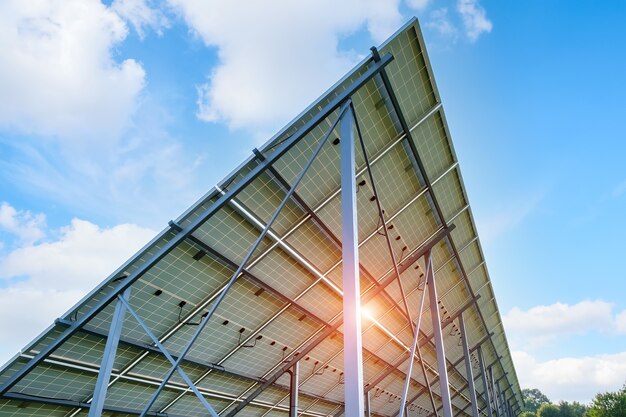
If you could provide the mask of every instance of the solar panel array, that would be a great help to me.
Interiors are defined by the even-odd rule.
[[[360,146],[356,146],[358,222],[362,303],[368,314],[363,317],[363,352],[365,389],[370,392],[372,415],[393,417],[398,413],[416,315],[424,279],[424,259],[411,263],[413,253],[451,224],[455,228],[431,249],[439,298],[438,306],[424,305],[420,345],[436,405],[440,407],[437,362],[429,311],[438,308],[445,323],[444,338],[454,414],[471,415],[459,329],[454,319],[463,308],[470,348],[481,342],[487,365],[493,365],[494,379],[508,390],[506,397],[521,405],[520,389],[441,104],[417,21],[412,20],[380,48],[380,55],[391,54],[394,60],[384,68],[402,114],[394,110],[392,97],[380,75],[376,75],[351,95],[378,193],[374,193]],[[339,130],[332,134],[291,198],[183,361],[181,366],[219,415],[227,415],[287,361],[299,357],[300,371],[299,404],[301,416],[339,416],[343,408],[343,328],[336,325],[342,316],[341,214]],[[336,109],[217,211],[132,284],[128,302],[171,354],[177,357],[274,212],[325,133],[339,116]],[[1,416],[62,416],[87,415],[115,305],[114,300],[29,372],[0,399]],[[183,215],[0,370],[0,385],[6,382],[21,367],[115,289],[124,280],[229,192],[331,101],[375,63],[370,56]],[[106,399],[104,415],[135,415],[140,412],[171,366],[138,323],[127,313]],[[170,416],[206,415],[206,411],[179,375],[174,374],[150,411]],[[285,373],[237,414],[241,416],[287,416],[289,401],[289,376]],[[409,415],[430,415],[433,411],[421,367],[415,366],[411,375]],[[401,278],[411,321],[407,317],[385,238],[385,228],[402,271]],[[478,382],[479,409],[486,409],[482,385]],[[380,220],[377,201],[384,211],[386,226]],[[402,118],[411,132],[403,132]],[[478,371],[475,351],[471,360]],[[334,325],[337,329],[321,335]]]

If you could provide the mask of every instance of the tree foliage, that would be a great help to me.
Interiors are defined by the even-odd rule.
[[[538,389],[523,389],[522,393],[524,400],[525,405],[522,411],[529,411],[535,413],[540,407],[543,403],[550,403],[549,398],[545,395]]]
[[[587,409],[585,406],[575,401],[571,403],[566,402],[562,400],[559,404],[559,417],[583,417]]]
[[[586,412],[585,417],[622,417],[626,416],[626,383],[621,390],[615,392],[599,393],[594,399],[590,407]]]
[[[537,411],[537,417],[560,417],[560,410],[559,406],[553,404],[547,403],[543,403],[539,408]]]
[[[550,403],[550,401],[547,396],[537,389],[524,389],[522,392],[524,396],[525,406],[519,417],[584,417],[587,407],[577,402],[570,403],[562,400],[558,405]],[[603,416],[591,416],[594,417],[605,417]]]

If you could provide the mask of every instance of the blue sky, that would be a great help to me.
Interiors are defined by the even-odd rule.
[[[626,4],[622,2],[427,0],[290,2],[281,0],[259,3],[125,0],[5,2],[0,9],[0,129],[0,315],[0,362],[12,355],[220,179],[366,54],[414,14],[420,20],[522,386],[540,387],[551,399],[588,401],[597,391],[619,388],[626,380],[626,274],[622,265],[626,227],[626,81]]]

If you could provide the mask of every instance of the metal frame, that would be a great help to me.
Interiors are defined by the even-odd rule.
[[[342,240],[343,308],[344,336],[344,399],[346,413],[351,416],[364,416],[363,371],[361,317],[361,296],[359,270],[357,209],[356,196],[354,132],[354,123],[353,110],[350,102],[341,120],[341,174]]]
[[[444,417],[453,417],[447,370],[447,365],[441,323],[439,308],[437,308],[438,300],[431,255],[429,251],[427,258],[427,263],[425,280],[428,287],[429,298],[431,309],[432,324],[434,331],[434,339],[437,350],[437,358],[439,373],[439,382],[441,394],[441,398],[443,405],[443,411]]]
[[[126,302],[130,296],[131,290],[129,287],[124,293],[119,296],[120,298],[116,304],[109,331],[98,376],[94,390],[92,405],[89,410],[89,417],[99,417],[104,407],[104,401],[106,397],[109,382],[115,359],[117,349],[120,339],[126,312]]]
[[[456,314],[460,324],[470,399],[464,408],[455,407],[462,412],[471,404],[473,417],[478,417],[478,408],[463,320],[463,311],[475,304],[480,295],[475,296],[458,254],[478,238],[457,250],[450,234],[455,225],[445,220],[432,188],[437,181],[457,167],[456,161],[439,177],[431,182],[420,159],[407,124],[384,68],[394,58],[388,54],[381,58],[374,47],[371,58],[351,74],[364,70],[360,75],[298,130],[276,145],[276,149],[267,156],[255,150],[258,165],[231,187],[216,187],[217,192],[204,199],[219,197],[202,214],[183,227],[172,221],[173,238],[132,273],[116,279],[109,279],[105,284],[117,281],[114,288],[89,310],[74,321],[61,320],[56,324],[65,326],[60,335],[46,346],[0,386],[0,396],[17,399],[21,394],[7,392],[40,362],[50,362],[57,348],[79,331],[104,336],[86,329],[88,322],[111,303],[117,301],[93,397],[81,403],[65,402],[79,411],[88,407],[90,417],[115,409],[104,407],[107,388],[122,377],[150,352],[161,352],[172,365],[139,416],[162,414],[189,391],[194,392],[211,416],[219,416],[205,398],[206,390],[198,389],[197,384],[211,372],[227,372],[219,365],[289,307],[307,311],[296,301],[319,281],[333,287],[324,277],[330,272],[311,271],[319,279],[295,299],[289,299],[250,273],[248,263],[266,235],[275,241],[260,257],[278,246],[285,247],[284,238],[273,235],[271,227],[288,201],[294,199],[308,214],[291,231],[310,218],[334,243],[342,247],[342,260],[332,267],[343,266],[343,291],[337,291],[343,298],[343,317],[326,322],[309,312],[305,313],[322,324],[321,328],[266,374],[230,403],[238,405],[229,411],[230,405],[220,412],[228,417],[233,416],[285,373],[290,372],[289,413],[293,416],[298,415],[299,360],[344,325],[345,412],[348,417],[370,415],[370,391],[376,383],[364,387],[360,301],[366,302],[381,293],[402,316],[406,317],[414,341],[409,348],[393,337],[386,343],[395,342],[409,351],[408,371],[403,372],[374,353],[367,353],[390,369],[378,381],[393,372],[401,372],[405,377],[399,416],[403,417],[407,408],[424,390],[428,391],[435,415],[437,411],[426,367],[439,379],[444,417],[452,417],[450,386],[455,390],[454,396],[461,395],[464,388],[456,388],[449,383],[447,367],[452,363],[446,358],[442,329],[455,319],[451,317],[441,322],[430,249],[442,238],[453,255],[444,263],[455,262],[472,299]],[[132,285],[183,241],[190,242],[233,270],[233,275],[221,288],[194,308],[180,323],[160,338],[156,337],[130,305],[128,298]],[[200,364],[208,369],[198,380],[192,381],[180,366],[231,287],[241,276],[269,290],[286,304],[273,316],[241,342],[217,364]],[[330,136],[338,125],[341,132],[341,188],[327,199],[322,205],[341,192],[343,232],[342,240],[337,239],[317,216],[314,210],[308,207],[295,191],[298,185]],[[387,98],[384,103],[401,124],[401,135],[370,163],[351,99],[352,94],[372,79],[381,81]],[[402,144],[424,189],[387,220],[379,199],[371,165],[398,143]],[[233,207],[261,232],[241,263],[236,264],[193,236],[193,232],[225,205]],[[418,249],[397,261],[387,228],[388,222],[422,196],[426,197],[441,228]],[[285,191],[285,195],[268,222],[264,224],[236,200],[237,193],[267,171]],[[320,141],[304,168],[291,187],[271,165],[317,126],[336,111],[337,118]],[[118,343],[135,343],[119,339],[127,310],[154,342],[155,348],[140,345],[144,352],[119,373],[113,374],[112,368]],[[367,170],[382,225],[359,244],[356,205],[356,177]],[[382,229],[393,267],[379,279],[374,279],[358,261],[358,248]],[[407,297],[400,275],[423,255],[426,259],[426,277],[414,328]],[[210,304],[212,305],[179,355],[174,358],[163,345],[163,341]],[[503,377],[511,387],[500,358],[496,355],[503,374],[495,382],[493,376],[493,367],[489,367],[493,404],[498,416],[510,413],[510,403],[498,383]],[[158,412],[150,410],[165,387],[171,387],[170,379],[175,372],[179,373],[187,385],[178,396]],[[407,402],[413,362],[416,358],[420,363],[426,384],[417,396]],[[429,289],[433,335],[427,336],[419,331],[427,284]],[[433,345],[437,355],[438,373],[423,360],[420,350],[420,333],[425,342]],[[365,167],[357,171],[355,164],[354,134],[356,130],[365,159]],[[394,279],[398,282],[403,308],[385,289]],[[359,275],[360,271],[373,283],[361,297]],[[415,126],[438,112],[442,105],[438,102]],[[307,267],[307,260],[291,253],[299,263]],[[485,384],[489,412],[491,417],[489,390]],[[483,325],[487,329],[481,310],[476,308]],[[477,348],[482,363],[481,341]],[[494,341],[487,336],[495,353]],[[462,376],[454,364],[451,369]],[[64,401],[49,399],[50,404]],[[279,406],[280,400],[268,412]],[[484,369],[481,374],[485,383]],[[469,209],[467,205],[460,212]]]
[[[290,392],[289,399],[290,397],[289,406],[289,417],[297,417],[298,413],[299,381],[299,373],[300,375],[299,366],[300,362],[296,362],[292,369],[289,371],[290,377]]]
[[[466,374],[466,378],[468,382],[468,388],[470,396],[472,409],[472,413],[473,417],[479,417],[478,407],[477,400],[476,392],[474,384],[474,379],[473,372],[467,338],[464,317],[462,312],[458,317],[459,328],[460,330],[464,354],[463,355],[465,364]]]
[[[486,397],[486,404],[488,413],[488,417],[493,417],[493,413],[491,405],[491,398],[485,365],[484,362],[484,357],[481,344],[477,349],[477,354],[479,362],[480,371],[483,387],[483,391]]]

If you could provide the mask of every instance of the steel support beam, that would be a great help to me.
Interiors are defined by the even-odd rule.
[[[493,366],[490,366],[487,371],[488,371],[489,378],[491,385],[491,391],[492,395],[493,407],[495,413],[497,417],[501,417],[500,412],[499,414],[498,399],[498,395],[496,391],[495,381],[493,375]]]
[[[464,318],[462,312],[458,317],[458,322],[462,340],[464,361],[465,361],[466,377],[468,384],[469,395],[470,397],[473,417],[479,417],[478,407],[472,367],[470,353],[468,345],[467,337]]]
[[[500,393],[500,401],[502,412],[502,414],[506,417],[508,417],[508,412],[506,408],[505,397],[504,393],[501,388],[499,384],[498,385],[498,390]]]
[[[127,300],[130,296],[131,290],[129,287],[121,296],[122,298],[116,303],[101,363],[99,372],[94,390],[92,404],[89,410],[88,417],[100,417],[102,413],[105,401],[111,373],[115,360],[116,353],[120,339],[126,312],[126,306],[121,300]]]
[[[482,351],[482,347],[480,344],[477,349],[477,353],[479,362],[479,365],[483,387],[484,392],[486,396],[486,400],[488,415],[488,417],[493,417],[493,414],[491,406],[491,399],[489,389],[484,361],[484,356]]]
[[[289,413],[289,417],[297,417],[298,413],[298,401],[299,379],[299,361],[294,364],[294,365],[290,372],[290,380]]]
[[[365,401],[366,399],[365,406],[366,411],[365,413],[366,417],[371,417],[371,402],[370,393],[369,391],[365,393]]]
[[[430,303],[430,311],[432,320],[432,324],[434,332],[434,341],[436,346],[440,388],[441,392],[441,398],[443,405],[443,413],[444,417],[452,417],[452,408],[451,403],[448,377],[447,372],[447,365],[441,325],[440,312],[438,306],[438,300],[433,268],[431,252],[426,255],[427,262],[426,271],[426,282],[428,286],[429,299]]]
[[[354,120],[352,107],[348,107],[341,119],[340,128],[341,173],[342,239],[343,308],[344,334],[344,399],[346,415],[353,417],[364,417],[363,371],[361,319],[361,300],[358,253],[358,236],[355,167]]]

